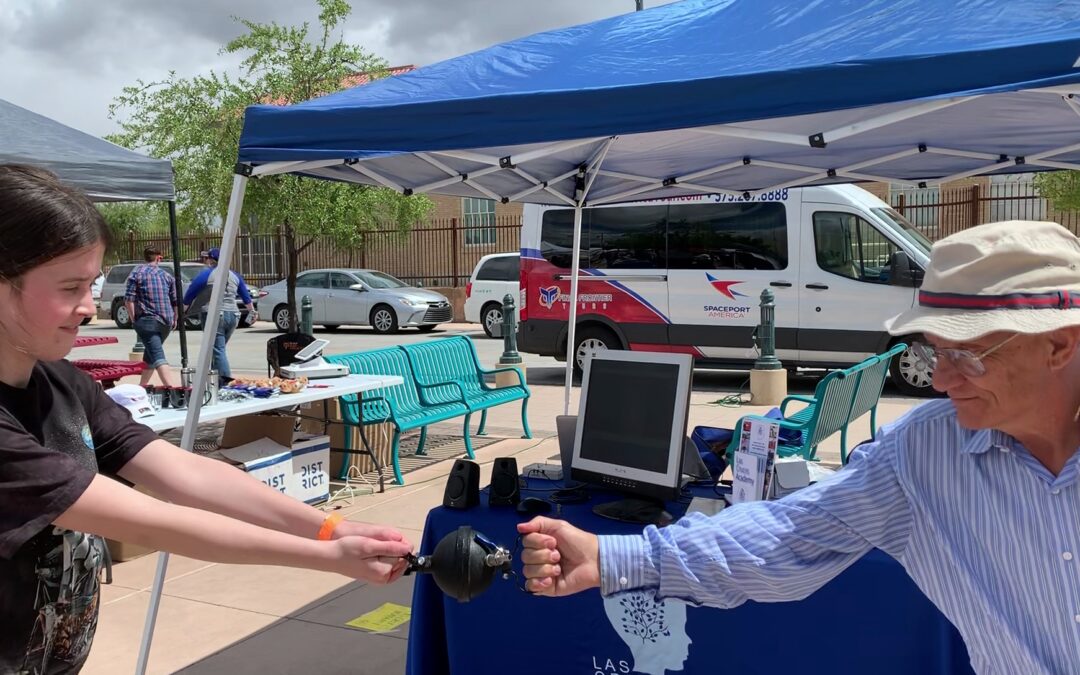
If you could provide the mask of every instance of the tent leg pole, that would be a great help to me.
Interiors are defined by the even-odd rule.
[[[188,368],[188,350],[183,303],[184,292],[180,256],[180,250],[178,228],[176,216],[176,205],[174,200],[167,203],[174,270],[176,301],[177,328],[181,354],[181,368]]]
[[[219,263],[213,274],[213,289],[208,307],[212,309],[220,306],[225,287],[235,243],[247,180],[247,175],[235,174],[223,235]],[[156,621],[164,585],[169,556],[167,552],[160,552],[136,668],[136,675],[145,675]],[[191,396],[184,426],[181,443],[183,449],[190,452],[193,447],[203,400],[202,395]],[[213,340],[204,340],[200,350],[195,380],[192,387],[193,392],[205,392],[213,351]],[[209,311],[204,329],[205,335],[215,335],[219,324],[219,312]]]
[[[582,220],[582,207],[580,199],[574,209],[574,229],[570,292],[567,345],[567,354],[564,395],[564,414],[569,414],[570,398],[576,353],[575,349],[578,289],[580,260]]]

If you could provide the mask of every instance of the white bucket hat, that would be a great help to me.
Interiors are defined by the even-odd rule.
[[[928,334],[958,342],[973,340],[992,332],[1041,333],[1080,324],[1080,239],[1058,223],[1033,221],[1004,221],[970,228],[942,239],[934,244],[916,306],[887,321],[886,328],[892,335]]]

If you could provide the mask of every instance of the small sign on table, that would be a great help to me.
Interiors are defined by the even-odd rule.
[[[775,460],[779,434],[779,425],[775,422],[752,419],[745,419],[742,423],[739,446],[735,453],[732,503],[738,503],[764,499],[767,494]]]

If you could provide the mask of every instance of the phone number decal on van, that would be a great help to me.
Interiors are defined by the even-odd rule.
[[[747,199],[741,195],[728,194],[724,195],[713,195],[714,200],[719,203],[749,202],[786,201],[788,198],[788,188],[765,192]]]

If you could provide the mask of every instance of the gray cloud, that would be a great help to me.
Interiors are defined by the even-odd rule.
[[[126,85],[163,78],[171,69],[185,77],[212,69],[230,70],[237,62],[219,56],[218,49],[244,29],[229,17],[291,25],[306,21],[317,24],[317,5],[309,0],[108,0],[100,3],[83,0],[0,0],[0,86],[0,97],[93,134],[102,135],[116,131],[116,124],[107,117],[107,105]],[[421,66],[540,31],[586,22],[634,10],[634,0],[350,0],[354,10],[344,30],[345,37],[395,65],[409,63]],[[646,0],[646,6],[665,4],[672,0]]]

